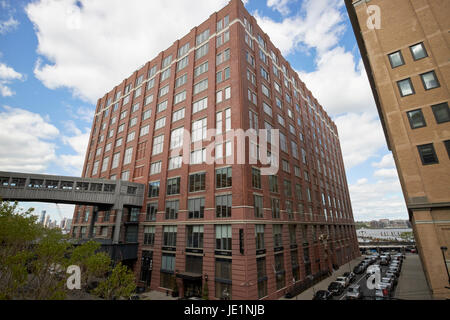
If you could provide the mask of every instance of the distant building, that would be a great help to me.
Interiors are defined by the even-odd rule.
[[[42,210],[39,222],[40,224],[44,224],[44,222],[46,215],[46,211],[44,210]]]
[[[70,230],[71,228],[72,223],[72,219],[66,219],[64,229],[66,230]]]
[[[48,215],[46,215],[43,222],[44,227],[48,227],[50,222],[51,222],[50,216]]]

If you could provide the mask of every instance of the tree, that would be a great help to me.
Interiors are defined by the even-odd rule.
[[[121,297],[127,299],[131,297],[134,292],[136,288],[135,281],[135,277],[133,273],[125,266],[120,263],[118,263],[112,270],[108,278],[100,282],[98,286],[93,290],[93,294],[94,294],[104,299],[111,300],[117,299]]]

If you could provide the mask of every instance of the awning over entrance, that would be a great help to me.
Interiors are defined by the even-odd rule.
[[[202,274],[197,273],[185,272],[180,272],[176,274],[176,277],[186,280],[191,280],[193,281],[198,280],[202,280]]]

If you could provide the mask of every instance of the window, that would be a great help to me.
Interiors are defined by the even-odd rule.
[[[167,180],[167,195],[175,195],[180,194],[180,186],[181,178],[179,177],[175,178],[171,178]]]
[[[114,169],[118,167],[120,158],[120,151],[119,153],[115,153],[113,156],[112,164],[111,169]]]
[[[208,79],[205,79],[200,82],[194,85],[194,87],[193,94],[195,95],[199,93],[208,89]]]
[[[272,109],[269,105],[264,102],[263,101],[263,106],[264,112],[270,116],[271,118],[272,116]],[[269,139],[268,141],[270,141]]]
[[[208,71],[208,61],[204,63],[194,69],[194,77],[200,76],[202,74]]]
[[[422,76],[421,77],[425,90],[429,90],[440,87],[440,84],[438,80],[434,71],[431,71],[420,75]]]
[[[230,33],[231,32],[227,31],[221,34],[216,37],[216,47],[218,48],[229,41],[230,39]]]
[[[191,151],[190,159],[190,163],[191,165],[200,164],[206,162],[206,149],[204,148],[202,149],[196,150],[192,152]]]
[[[149,203],[148,205],[147,203],[146,220],[147,221],[156,221],[156,216],[158,209],[158,203]],[[158,183],[158,195],[159,193],[159,181]]]
[[[127,143],[133,141],[135,138],[135,131],[132,131],[134,132],[129,133],[127,137]]]
[[[181,57],[187,54],[189,50],[190,46],[189,42],[188,44],[187,42],[186,44],[179,48],[178,53],[178,57]]]
[[[161,112],[167,109],[168,104],[168,100],[167,99],[166,101],[159,103],[157,107],[157,113]]]
[[[203,118],[203,119],[193,122],[192,129],[192,142],[194,142],[204,140],[206,139],[207,129],[207,118]]]
[[[162,288],[173,289],[174,285],[175,280],[176,281],[174,273],[175,269],[175,254],[171,254],[163,253],[162,255],[161,276],[160,285]]]
[[[164,95],[168,94],[169,90],[169,85],[166,85],[166,86],[160,89],[159,93],[159,97],[163,97]]]
[[[121,176],[121,180],[125,181],[129,180],[129,175],[130,177],[129,173],[131,172],[127,171],[123,171],[125,172],[122,172]]]
[[[250,110],[249,111],[249,128],[252,129],[258,130],[259,129],[258,120],[258,115],[254,112]]]
[[[278,180],[277,176],[273,175],[269,176],[269,191],[274,193],[278,193]]]
[[[186,56],[177,63],[177,72],[183,69],[188,65],[189,62],[189,58],[190,57]]]
[[[264,217],[263,202],[263,197],[258,195],[254,195],[254,209],[255,217],[258,218],[262,218]]]
[[[261,76],[267,81],[270,81],[269,72],[268,74],[267,70],[262,67],[260,68],[261,72]]]
[[[415,110],[407,112],[407,114],[410,124],[411,128],[414,129],[424,127],[426,126],[426,123],[421,109],[417,109],[419,110]]]
[[[266,263],[266,259],[267,258],[263,257],[257,259],[257,269],[258,289],[258,298],[260,299],[268,295],[267,280]]]
[[[255,60],[253,56],[247,51],[246,54],[246,58],[248,63],[254,67],[255,67]]]
[[[216,196],[216,217],[219,218],[226,218],[231,217],[232,201],[232,195],[230,194],[231,195],[226,195]]]
[[[230,56],[230,49],[226,49],[226,50],[220,53],[216,56],[216,65],[219,65],[229,60]]]
[[[195,60],[197,60],[203,57],[208,53],[209,49],[209,43],[206,43],[195,51]]]
[[[418,146],[418,150],[422,161],[422,164],[425,165],[437,164],[439,163],[433,144],[428,144],[424,145]]]
[[[174,100],[174,105],[175,105],[185,100],[186,100],[186,91],[183,91],[175,95]]]
[[[226,109],[225,112],[225,132],[230,131],[231,129],[231,109]]]
[[[183,139],[184,127],[180,127],[172,131],[171,134],[170,148],[171,150],[174,149],[181,147],[183,144]]]
[[[107,171],[109,162],[109,157],[105,157],[107,158],[104,158],[102,165],[101,173],[102,172],[103,172]]]
[[[204,218],[205,198],[198,198],[194,199],[189,199],[188,202],[188,218],[191,219],[202,219]]]
[[[446,140],[448,141],[444,141],[445,146],[449,157],[450,159],[450,140]]]
[[[126,149],[124,157],[124,161],[123,164],[126,165],[130,163],[131,163],[132,155],[133,151],[133,147],[129,147],[131,148]]]
[[[208,40],[210,34],[210,30],[208,29],[207,29],[196,37],[196,45],[200,45],[201,44],[207,40]]]
[[[220,83],[224,81],[229,79],[230,77],[230,68],[228,67],[221,71],[217,72],[216,77],[216,83]]]
[[[228,188],[232,186],[232,169],[233,168],[230,167],[226,168],[216,169],[216,188],[220,189],[221,188]]]
[[[162,65],[162,69],[163,69],[169,66],[172,61],[172,55],[171,55],[167,57],[163,60]]]
[[[152,155],[156,155],[162,153],[163,151],[164,139],[164,135],[160,135],[162,136],[155,137],[153,140],[153,150]]]
[[[137,124],[137,117],[132,118],[130,121],[130,123],[129,127],[132,127]]]
[[[175,84],[175,88],[177,88],[183,85],[187,82],[187,74],[184,74],[184,75],[176,79]]]
[[[284,180],[284,189],[285,197],[290,198],[292,197],[292,194],[291,181],[287,180]]]
[[[135,98],[137,98],[141,95],[142,91],[142,87],[139,87],[139,88],[135,90],[134,97]]]
[[[176,247],[176,240],[177,230],[177,226],[164,226],[163,229],[163,246],[170,247]],[[162,269],[168,270],[172,270],[170,269],[166,269],[164,261],[163,261],[162,265]]]
[[[144,111],[143,115],[143,119],[141,120],[146,120],[150,118],[151,116],[152,110],[150,109],[145,111]]]
[[[419,43],[410,47],[410,50],[414,60],[416,60],[416,61],[424,58],[428,56],[427,52],[423,43]]]
[[[264,95],[270,98],[270,92],[268,88],[264,85],[262,85],[262,91]]]
[[[194,114],[207,108],[207,97],[205,98],[193,103],[193,114]]]
[[[450,121],[450,110],[447,102],[443,103],[432,106],[432,110],[433,112],[437,123],[439,124],[443,123],[448,122]]]
[[[149,132],[150,125],[147,125],[143,127],[140,130],[140,137],[147,135]]]
[[[172,122],[174,122],[178,121],[182,119],[184,119],[185,115],[185,108],[182,108],[182,109],[175,111],[172,116]]]
[[[156,162],[151,164],[150,173],[151,175],[155,174],[159,174],[161,171],[161,166],[162,162],[160,161]]]
[[[277,219],[281,218],[280,217],[280,203],[279,199],[273,198],[271,200],[272,218]]]
[[[187,231],[187,242],[186,247],[189,248],[203,248],[203,237],[204,227],[201,225],[195,225],[193,226],[188,226],[186,227]]]
[[[225,28],[229,25],[229,16],[227,15],[226,17],[218,22],[217,23],[217,32],[219,32]]]
[[[264,232],[265,226],[263,225],[255,225],[255,232],[256,246],[256,250],[261,250],[265,248],[264,237]]]
[[[177,216],[179,208],[179,200],[175,200],[173,201],[166,201],[166,208],[165,215],[165,219],[172,220],[178,219],[177,218]]]
[[[147,90],[149,90],[153,88],[155,84],[155,78],[154,78],[150,80],[149,80],[147,84]]]
[[[253,168],[252,169],[252,184],[253,188],[261,189],[261,174],[259,169]]]
[[[198,174],[193,174],[189,176],[189,192],[193,192],[204,191],[206,190],[206,173],[196,173]]]
[[[400,92],[400,95],[403,97],[414,94],[415,93],[413,85],[410,78],[409,78],[397,82],[398,87]]]
[[[144,245],[154,245],[155,235],[155,226],[145,226],[144,229]]]
[[[231,242],[232,238],[231,233],[232,230],[231,225],[217,225],[215,226],[216,236],[216,249],[218,250],[222,250],[231,251],[232,249]],[[216,278],[220,277],[216,272]],[[230,266],[230,271],[231,269],[231,264]]]
[[[153,66],[149,71],[148,73],[148,77],[149,79],[151,78],[156,74],[157,70],[157,66]]]
[[[282,247],[282,225],[278,225],[274,224],[273,227],[273,232],[274,248]]]
[[[172,170],[181,168],[182,164],[182,156],[178,156],[169,159],[169,165],[168,170]]]
[[[395,67],[401,66],[405,64],[402,56],[401,51],[398,51],[391,54],[389,54],[389,58],[390,62],[392,68],[397,68]]]
[[[215,297],[219,299],[226,299],[228,300],[232,299],[232,286],[231,282],[232,276],[231,277],[232,265],[232,260],[226,259],[221,259],[217,258],[215,264],[215,276],[216,274],[215,283]]]
[[[158,181],[154,182],[150,182],[149,185],[149,192],[148,194],[150,198],[157,197],[159,196],[160,184],[160,182]],[[161,163],[159,162],[158,162],[159,164]],[[153,167],[153,164],[152,165]]]

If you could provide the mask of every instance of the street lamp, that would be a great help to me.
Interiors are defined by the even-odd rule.
[[[447,247],[443,246],[440,248],[442,252],[443,258],[447,273],[448,277],[449,285],[450,283],[450,276],[446,260],[445,255],[446,250],[447,252]]]

